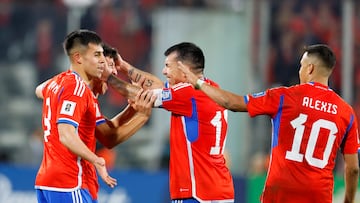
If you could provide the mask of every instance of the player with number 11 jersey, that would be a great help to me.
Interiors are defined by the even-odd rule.
[[[201,202],[205,201],[234,202],[234,194],[232,177],[230,172],[226,165],[223,153],[224,153],[227,131],[227,110],[218,105],[202,92],[194,89],[192,85],[188,83],[179,83],[167,88],[161,89],[161,107],[171,112],[170,141],[170,189],[171,199],[180,199],[193,198]],[[206,82],[217,87],[217,84],[207,79]]]
[[[270,164],[264,190],[262,196],[263,202],[309,202],[309,198],[313,202],[332,203],[333,179],[333,175],[334,161],[339,147],[343,154],[353,154],[357,152],[358,146],[357,121],[353,109],[334,92],[327,86],[315,82],[305,83],[305,84],[288,87],[282,87],[270,89],[265,92],[244,96],[250,116],[265,115],[269,115],[272,119],[272,144]]]

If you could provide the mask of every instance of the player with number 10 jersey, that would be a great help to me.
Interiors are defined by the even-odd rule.
[[[170,189],[171,199],[179,199],[194,198],[201,202],[214,200],[232,202],[234,201],[234,193],[232,177],[229,170],[226,165],[223,153],[224,153],[227,131],[227,110],[218,105],[202,92],[193,88],[191,84],[187,83],[179,83],[167,88],[162,89],[161,107],[171,112],[170,141]],[[213,81],[206,80],[207,83],[217,86]]]
[[[245,96],[248,111],[250,116],[264,115],[269,115],[272,119],[272,144],[270,164],[264,190],[262,196],[262,202],[309,202],[309,198],[313,202],[332,203],[333,179],[333,171],[337,152],[340,148],[343,154],[353,154],[357,152],[358,148],[358,142],[357,121],[353,109],[335,93],[328,87],[319,83],[312,82],[290,87],[283,87],[270,89],[262,93]]]

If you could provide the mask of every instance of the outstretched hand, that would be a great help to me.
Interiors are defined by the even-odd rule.
[[[117,184],[117,180],[114,178],[110,177],[107,171],[104,158],[100,157],[98,157],[98,158],[94,163],[96,169],[99,175],[102,179],[109,187],[114,188]]]
[[[184,73],[187,80],[187,82],[188,82],[195,86],[196,83],[199,78],[192,72],[191,73],[190,67],[184,64],[180,61],[178,61],[178,65],[180,66],[179,69]]]
[[[129,100],[129,104],[140,114],[142,114],[148,117],[150,116],[151,112],[154,102],[156,99],[156,95],[154,95],[152,90],[142,90],[140,91],[139,91],[134,100]]]

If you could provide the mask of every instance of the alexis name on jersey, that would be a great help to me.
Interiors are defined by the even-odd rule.
[[[337,108],[338,108],[336,104],[334,104],[327,102],[319,100],[314,99],[309,97],[304,97],[302,102],[302,106],[306,107],[320,111],[333,114],[337,114]]]

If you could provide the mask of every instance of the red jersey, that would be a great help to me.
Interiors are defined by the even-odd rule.
[[[215,103],[201,91],[194,89],[189,83],[180,83],[170,88],[164,88],[162,91],[162,107],[171,112],[170,141],[170,191],[171,199],[175,199],[194,198],[200,201],[219,200],[234,200],[234,193],[232,177],[230,172],[226,165],[223,154],[226,140],[227,126],[227,110]],[[211,81],[206,81],[214,86],[218,86]]]
[[[77,133],[85,144],[93,151],[95,151],[95,130],[98,108],[93,94],[91,90],[77,74],[71,71],[67,71],[60,74],[51,79],[45,86],[42,92],[44,97],[43,106],[43,112],[42,123],[44,131],[44,152],[43,159],[38,172],[35,183],[35,188],[54,191],[59,191],[66,192],[73,191],[80,188],[88,188],[88,181],[92,179],[96,179],[96,173],[93,165],[77,156],[65,147],[60,141],[58,131],[57,124],[62,123],[66,123],[72,125],[77,129]]]
[[[356,117],[352,107],[345,102],[342,98],[326,86],[316,83],[307,83],[286,88],[282,87],[270,89],[265,92],[259,94],[247,95],[245,99],[250,116],[265,115],[269,115],[272,120],[272,146],[270,164],[264,190],[262,196],[262,202],[266,203],[271,202],[291,202],[300,203],[315,202],[332,203],[333,181],[333,171],[337,152],[340,148],[343,154],[352,154],[357,153],[358,147],[358,129]]]
[[[87,161],[84,162],[88,165],[87,166],[85,170],[84,168],[84,174],[86,179],[87,185],[89,192],[94,200],[96,200],[98,196],[98,192],[99,186],[96,170],[93,164]],[[99,103],[97,98],[95,98],[96,108],[96,126],[106,122],[106,121],[102,113],[101,114]],[[96,143],[94,139],[94,143],[91,144],[91,151],[95,152],[96,148]]]

